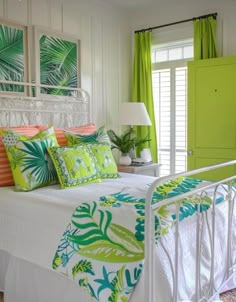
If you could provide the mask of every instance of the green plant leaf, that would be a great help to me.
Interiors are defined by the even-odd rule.
[[[106,258],[104,261],[117,261],[119,257],[127,259],[142,259],[144,252],[144,246],[142,242],[138,241],[133,233],[124,227],[117,224],[111,224],[112,214],[110,211],[103,211],[99,209],[97,211],[97,205],[94,201],[92,204],[84,203],[79,207],[77,208],[72,217],[72,224],[81,231],[75,235],[68,235],[68,240],[78,245],[78,253],[82,255],[96,259],[101,259]],[[109,260],[106,259],[109,253]],[[104,245],[106,248],[102,249]]]
[[[72,271],[72,275],[74,278],[77,274],[82,273],[88,273],[92,275],[94,275],[92,264],[90,261],[84,260],[79,261],[78,263],[73,266]]]
[[[112,215],[109,211],[95,210],[97,209],[97,205],[94,201],[92,205],[88,203],[84,203],[79,207],[77,208],[72,216],[72,224],[77,228],[81,230],[80,234],[74,235],[68,235],[68,240],[80,246],[88,245],[96,241],[101,240],[109,240],[107,234],[107,230],[109,226],[111,221]]]
[[[52,145],[52,141],[50,140],[45,140],[38,143],[37,143],[33,141],[23,141],[22,143],[25,147],[25,149],[19,149],[22,153],[27,154],[28,154],[28,156],[24,158],[24,160],[22,172],[24,172],[28,170],[30,170],[30,174],[34,174],[36,178],[37,182],[44,183],[46,183],[56,179],[56,172],[49,156],[47,153],[47,148]]]
[[[135,147],[139,146],[151,140],[147,137],[143,138],[137,137],[133,135],[132,129],[129,129],[129,130],[119,136],[112,130],[108,130],[108,132],[107,132],[111,142],[111,146],[113,150],[115,148],[119,150],[123,153],[129,153],[129,151]]]
[[[100,261],[117,263],[115,262],[122,263],[133,262],[141,260],[144,258],[144,253],[132,253],[128,251],[121,246],[105,241],[98,241],[91,244],[89,245],[81,248],[77,253],[82,256]]]
[[[119,136],[112,130],[108,130],[107,132],[111,142],[111,146],[113,150],[115,148],[121,151],[123,153],[128,153],[134,146],[134,141],[131,137],[131,135],[130,130]]]
[[[134,253],[143,253],[144,251],[144,246],[143,242],[137,240],[135,236],[131,231],[124,227],[120,225],[116,224],[111,224],[107,233],[108,233],[109,238],[114,242],[119,243],[119,244],[124,246],[129,252]]]

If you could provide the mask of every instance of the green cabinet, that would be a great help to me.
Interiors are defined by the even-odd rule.
[[[188,67],[188,158],[188,170],[231,160],[236,158],[236,57],[223,57],[221,58],[211,59],[189,62]],[[204,178],[216,180],[224,176],[232,175],[236,172],[234,167],[227,167],[216,172],[212,172],[202,176]]]

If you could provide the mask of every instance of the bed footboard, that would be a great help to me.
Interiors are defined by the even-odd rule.
[[[160,263],[165,263],[161,269],[168,280],[173,302],[183,302],[219,301],[219,293],[225,290],[236,286],[236,212],[235,203],[236,189],[234,185],[236,179],[236,175],[216,182],[203,182],[196,187],[182,194],[173,194],[154,204],[156,188],[167,182],[172,182],[183,177],[192,177],[196,174],[236,164],[236,160],[175,175],[157,179],[151,185],[148,191],[146,200],[145,223],[145,302],[164,302],[159,300],[155,285],[158,280],[160,271],[157,271],[155,261],[156,257],[160,257]],[[164,220],[162,214],[168,215]]]

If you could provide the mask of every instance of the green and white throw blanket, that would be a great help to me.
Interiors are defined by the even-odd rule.
[[[145,199],[139,199],[127,193],[119,192],[107,196],[103,196],[98,200],[93,200],[83,203],[77,207],[73,214],[70,222],[61,239],[53,260],[53,269],[69,277],[77,284],[87,290],[92,297],[101,302],[127,302],[139,278],[142,271],[144,260],[144,221]],[[181,178],[156,188],[153,197],[153,203],[156,203],[165,198],[169,198],[189,191],[201,185],[202,181],[190,178]],[[174,205],[168,205],[157,210],[155,222],[156,238],[166,234],[175,222],[176,218]],[[197,205],[200,200],[196,197],[180,201],[180,220],[194,214],[197,210]],[[210,197],[205,197],[201,202],[201,211],[208,209],[211,203]],[[221,197],[218,202],[224,199]]]

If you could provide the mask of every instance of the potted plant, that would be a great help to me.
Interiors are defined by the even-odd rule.
[[[120,135],[118,135],[112,130],[108,130],[108,132],[107,132],[111,142],[111,148],[113,149],[117,149],[121,152],[121,156],[119,160],[119,164],[124,165],[130,165],[132,161],[129,155],[129,152],[136,147],[146,142],[150,141],[150,139],[146,138],[140,138],[133,136],[132,129],[131,129]]]

